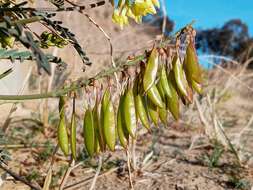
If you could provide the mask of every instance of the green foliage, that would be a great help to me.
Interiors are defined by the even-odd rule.
[[[52,156],[54,149],[54,147],[51,141],[47,141],[44,143],[45,147],[45,148],[38,153],[37,158],[39,161],[46,161]]]
[[[25,179],[29,181],[35,181],[39,179],[40,177],[40,175],[38,171],[34,170],[30,171],[26,176]]]
[[[250,189],[251,186],[249,181],[245,179],[238,178],[238,177],[233,176],[231,177],[230,177],[228,181],[228,185],[235,189],[242,190],[246,190]]]
[[[37,63],[39,73],[42,68],[45,71],[49,74],[51,74],[51,70],[50,63],[51,62],[63,65],[61,59],[50,55],[45,54],[40,47],[47,48],[53,46],[60,48],[62,48],[69,43],[71,44],[80,56],[82,60],[85,65],[90,65],[91,63],[79,43],[74,34],[67,28],[62,25],[62,21],[60,21],[53,19],[56,15],[56,13],[52,13],[50,10],[46,11],[47,10],[39,11],[41,10],[24,6],[28,3],[24,1],[18,4],[11,1],[6,3],[0,3],[0,11],[2,14],[0,17],[0,44],[3,49],[1,49],[1,59],[9,59],[13,61],[17,59],[21,61],[26,60],[35,60]],[[29,28],[28,23],[34,23],[39,23],[47,28],[50,32],[45,31],[41,35],[34,32]],[[24,48],[29,49],[29,51],[17,51],[12,48],[19,44],[23,45]],[[73,7],[72,9],[63,9],[59,8],[56,12],[66,11],[68,10],[72,11],[77,10]],[[55,5],[55,0],[50,2]]]
[[[205,160],[207,161],[209,169],[210,168],[217,167],[219,163],[219,161],[224,151],[223,146],[222,146],[218,143],[217,142],[213,145],[215,146],[213,151],[212,152],[210,156],[206,155],[205,156]]]

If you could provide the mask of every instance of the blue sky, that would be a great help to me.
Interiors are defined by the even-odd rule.
[[[166,2],[167,12],[168,16],[175,22],[175,30],[179,29],[185,25],[196,19],[195,28],[199,28],[203,29],[222,26],[225,22],[231,19],[239,18],[248,25],[249,29],[250,35],[253,36],[253,0],[163,0]]]

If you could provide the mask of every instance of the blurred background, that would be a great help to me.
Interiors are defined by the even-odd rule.
[[[206,54],[220,56],[226,56],[227,59],[233,59],[239,62],[243,62],[253,56],[253,50],[252,52],[253,42],[253,1],[249,0],[242,1],[238,0],[227,1],[225,0],[218,0],[206,1],[196,0],[192,1],[182,0],[166,0],[162,2],[165,4],[167,12],[169,25],[170,26],[167,30],[168,34],[181,28],[193,20],[196,21],[194,25],[198,33],[196,41],[197,47],[201,55]],[[217,57],[211,56],[201,57],[201,62],[204,67],[208,68],[212,68],[213,66],[210,61],[204,60],[208,58],[215,63],[221,63],[225,59],[217,59]]]

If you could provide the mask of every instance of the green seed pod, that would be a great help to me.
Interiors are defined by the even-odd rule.
[[[158,57],[158,53],[156,48],[153,48],[153,49],[148,60],[147,66],[146,66],[143,78],[143,87],[145,92],[147,92],[151,87],[154,83],[155,82],[158,69],[158,65],[159,65],[158,61],[159,61]]]
[[[202,89],[202,85],[198,83],[193,80],[191,83],[192,87],[198,94],[202,94],[203,93]]]
[[[96,154],[97,152],[97,155],[100,151],[100,144],[102,144],[103,148],[105,147],[104,142],[104,140],[102,136],[101,138],[102,134],[102,130],[100,124],[98,108],[99,105],[98,98],[96,98],[96,102],[94,107],[92,111],[94,120],[94,124],[95,136],[95,147],[94,149]]]
[[[147,98],[147,108],[149,115],[155,126],[158,126],[159,116],[158,111],[158,107],[154,104]]]
[[[167,113],[168,113],[166,109],[164,108],[158,108],[158,111],[159,117],[161,121],[164,125],[167,125],[168,123],[167,119],[168,115]]]
[[[177,56],[175,56],[172,63],[173,67],[173,70],[175,78],[176,83],[179,90],[182,95],[186,97],[188,96],[187,91],[187,87],[188,85],[182,65],[180,61],[180,58]]]
[[[126,149],[127,149],[128,144],[129,134],[127,130],[126,125],[124,118],[124,103],[123,105],[124,101],[124,95],[125,94],[121,95],[119,103],[118,111],[117,116],[117,130],[119,138],[119,140],[122,146]]]
[[[147,95],[150,100],[157,106],[161,108],[165,107],[164,106],[164,104],[157,88],[155,84],[147,91]]]
[[[139,117],[141,121],[141,122],[146,129],[150,132],[151,129],[150,128],[149,120],[148,119],[148,115],[144,106],[143,100],[140,94],[139,94],[135,96],[135,106],[138,118]]]
[[[170,97],[166,96],[167,102],[167,109],[169,109],[169,110],[175,119],[178,120],[179,118],[179,97],[177,93],[174,75],[171,71],[168,76],[168,81],[171,92],[172,97]]]
[[[104,110],[101,110],[104,112],[108,104],[110,100],[110,92],[109,88],[107,88],[104,93],[102,100],[102,107]]]
[[[84,143],[87,151],[90,157],[92,157],[94,153],[95,149],[95,138],[94,121],[93,114],[91,109],[89,108],[88,108],[85,113],[83,123],[83,129]]]
[[[128,131],[131,137],[134,138],[136,137],[137,123],[136,113],[134,101],[133,90],[130,88],[128,88],[125,93],[124,104],[124,118],[126,125]]]
[[[70,137],[71,141],[70,143],[71,145],[71,150],[73,159],[76,160],[77,157],[76,152],[76,117],[74,111],[72,114],[70,127],[71,129]]]
[[[187,48],[186,52],[186,56],[184,60],[184,67],[187,78],[187,79],[191,84],[193,80],[200,84],[201,84],[203,80],[202,75],[202,70],[198,62],[197,53],[196,55],[196,50],[191,40]]]
[[[60,149],[61,149],[65,156],[67,156],[69,153],[69,142],[67,128],[65,122],[65,116],[62,115],[60,118],[60,120],[58,128],[58,141]]]
[[[163,101],[164,103],[165,101],[165,93],[163,88],[162,85],[161,79],[160,78],[157,84],[157,88],[161,97]]]
[[[65,108],[64,108],[66,101],[66,97],[64,96],[60,96],[58,107],[59,112],[60,116],[60,117],[65,116]]]
[[[160,77],[161,85],[165,94],[166,95],[170,97],[172,97],[172,92],[171,94],[170,88],[168,82],[166,70],[164,63],[162,66]]]
[[[110,100],[110,93],[109,88],[107,88],[104,93],[102,98],[101,105],[100,116],[99,133],[99,143],[101,151],[104,152],[106,149],[106,142],[104,134],[104,114],[106,110],[106,108]],[[99,118],[99,113],[97,113],[97,114]]]
[[[105,140],[106,143],[111,151],[114,151],[116,142],[116,130],[114,110],[113,105],[110,99],[109,101],[106,108],[104,113],[104,117],[103,120],[104,120],[103,125],[103,129]]]
[[[180,91],[178,93],[185,97],[189,102],[192,102],[193,97],[192,96],[191,90],[186,79],[185,73],[183,69],[183,65],[182,65],[178,56],[175,56],[172,63],[173,67],[173,69],[172,69],[174,73],[175,79],[177,85],[177,89]]]
[[[65,119],[65,107],[64,109],[65,103],[65,97],[62,97],[61,95],[59,102],[59,109],[60,119],[58,127],[57,134],[59,146],[63,153],[67,156],[69,153],[69,144],[68,133],[66,124]]]

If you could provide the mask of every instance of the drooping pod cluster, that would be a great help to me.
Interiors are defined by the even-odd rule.
[[[170,113],[176,121],[180,118],[180,101],[185,105],[190,105],[193,101],[193,92],[201,93],[203,79],[202,70],[198,62],[193,40],[189,40],[187,44],[185,53],[181,54],[177,51],[168,54],[168,49],[159,47],[155,47],[147,54],[146,59],[141,61],[133,76],[126,74],[122,77],[123,83],[119,96],[116,100],[116,104],[112,99],[112,86],[110,85],[104,89],[99,91],[101,96],[96,95],[94,106],[89,105],[85,111],[83,119],[83,132],[84,144],[87,152],[91,157],[99,153],[107,150],[114,151],[117,140],[125,150],[128,148],[130,138],[135,139],[137,135],[137,128],[138,124],[143,126],[151,133],[151,126],[159,127],[159,124],[168,125],[168,120]],[[59,131],[59,145],[66,156],[68,152],[67,130],[62,125],[63,116],[61,110],[64,110],[63,99],[60,99],[60,119]],[[75,141],[76,137],[73,133],[76,133],[74,115],[74,109],[71,121],[71,139],[70,141],[73,158],[76,158],[76,145]],[[129,71],[123,71],[126,73]]]

